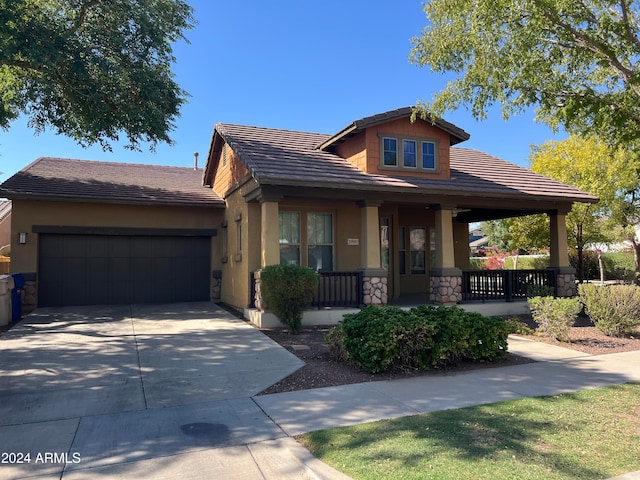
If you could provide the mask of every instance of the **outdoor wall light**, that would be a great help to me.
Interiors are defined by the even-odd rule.
[[[27,242],[27,232],[19,232],[19,243],[22,244],[26,244]]]

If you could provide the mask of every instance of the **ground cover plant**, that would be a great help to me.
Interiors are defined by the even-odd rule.
[[[317,431],[298,437],[298,441],[320,459],[355,479],[401,478],[406,479],[604,479],[640,469],[640,383],[616,386],[549,397],[530,398],[462,409],[442,411],[354,426]]]

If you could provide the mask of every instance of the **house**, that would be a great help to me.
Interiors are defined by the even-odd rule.
[[[12,208],[11,201],[7,200],[0,200],[0,255],[6,255],[10,249],[11,223],[11,216]]]
[[[40,158],[7,180],[2,186],[2,193],[13,200],[11,234],[13,271],[24,273],[26,282],[23,298],[24,311],[40,306],[142,303],[200,300],[210,300],[218,291],[212,245],[225,207],[224,201],[212,190],[201,185],[202,172],[187,168],[141,165],[52,158]]]
[[[7,273],[10,271],[10,260],[9,256],[11,247],[10,243],[11,231],[11,212],[12,208],[11,201],[7,200],[0,200],[0,274]]]
[[[489,245],[489,241],[488,237],[484,233],[484,229],[481,227],[470,228],[469,237],[469,244],[470,256],[475,256],[485,248]]]
[[[241,308],[261,305],[258,270],[267,265],[288,262],[316,268],[329,282],[332,295],[338,287],[358,294],[357,303],[383,303],[407,294],[425,294],[434,302],[448,304],[462,301],[462,273],[469,268],[469,223],[544,212],[551,218],[551,263],[560,294],[573,295],[575,275],[568,262],[565,217],[574,202],[597,202],[594,196],[479,151],[458,147],[470,134],[445,120],[411,119],[412,109],[408,107],[356,120],[334,135],[216,123],[204,171],[170,167],[158,167],[45,158],[38,160],[2,184],[0,191],[14,202],[13,240],[24,231],[30,240],[13,251],[14,268],[27,273],[38,305],[170,300],[208,297]]]

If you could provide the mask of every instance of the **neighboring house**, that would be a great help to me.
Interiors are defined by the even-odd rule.
[[[0,200],[0,255],[5,255],[5,251],[9,250],[11,241],[11,219],[12,205],[10,200]]]
[[[488,246],[489,240],[487,236],[485,236],[484,231],[482,227],[477,227],[470,230],[469,235],[469,244],[470,256],[475,256],[483,249]]]
[[[551,221],[552,265],[571,293],[573,273],[568,264],[565,216],[574,201],[597,202],[594,196],[479,151],[454,146],[470,138],[464,130],[444,121],[411,121],[411,108],[404,108],[355,121],[334,135],[225,124],[216,124],[203,174],[188,169],[42,158],[4,183],[0,192],[14,201],[14,240],[22,230],[30,240],[13,251],[14,268],[31,274],[32,287],[38,289],[38,304],[70,303],[65,290],[80,287],[84,302],[180,300],[182,296],[155,296],[150,292],[184,283],[203,287],[193,298],[211,297],[243,309],[254,304],[253,274],[265,266],[284,262],[305,265],[323,272],[355,272],[364,287],[363,303],[382,303],[405,294],[429,293],[433,302],[454,303],[461,301],[461,271],[469,267],[468,245],[469,223],[533,213],[548,213]],[[204,238],[201,255],[186,261],[193,269],[182,268],[181,258],[188,258],[191,247],[172,246],[170,238]],[[158,238],[169,253],[155,255],[153,240]],[[100,297],[104,285],[123,296]],[[156,260],[167,266],[159,273],[154,270]],[[123,242],[127,245],[124,257],[117,253]]]

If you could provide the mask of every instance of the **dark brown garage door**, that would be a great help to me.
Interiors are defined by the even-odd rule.
[[[211,245],[211,237],[109,235],[85,235],[39,234],[38,306],[56,306],[149,303],[162,303],[209,300]]]

